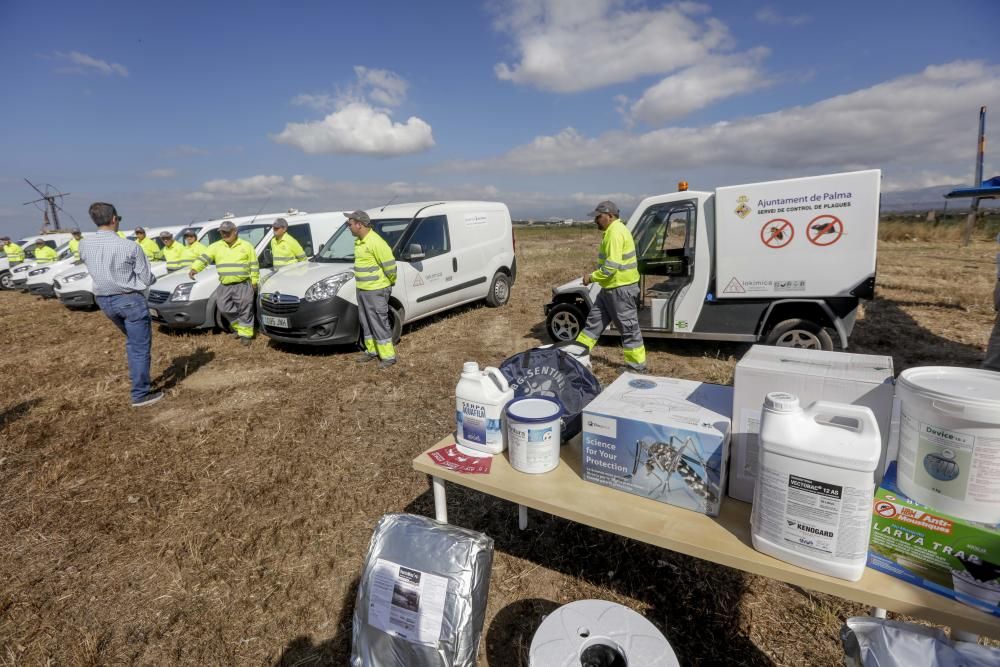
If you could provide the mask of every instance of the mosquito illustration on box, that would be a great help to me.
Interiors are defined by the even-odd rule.
[[[680,438],[672,434],[667,442],[658,441],[652,438],[645,437],[637,441],[632,472],[629,478],[636,482],[642,465],[648,483],[650,477],[655,480],[655,486],[649,490],[649,496],[662,498],[674,492],[671,486],[671,480],[675,475],[679,476],[684,491],[696,505],[693,509],[703,512],[716,505],[719,497],[717,489],[713,488],[709,478],[709,466],[698,453],[699,448],[692,437]]]

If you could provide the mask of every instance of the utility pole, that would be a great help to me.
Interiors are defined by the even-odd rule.
[[[985,146],[985,126],[986,106],[980,107],[978,143],[975,170],[975,176],[973,187],[978,188],[982,186],[983,165]],[[979,197],[973,197],[963,233],[963,246],[968,246],[970,242],[978,214],[978,210],[980,199]]]

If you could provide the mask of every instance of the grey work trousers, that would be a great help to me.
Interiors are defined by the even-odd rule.
[[[988,343],[985,357],[981,368],[1000,372],[1000,280],[999,278],[994,290],[994,306],[997,311],[997,315],[994,324]]]
[[[391,286],[382,289],[370,290],[357,290],[357,297],[360,321],[363,333],[365,350],[370,354],[379,356],[383,360],[395,358],[395,352],[392,340],[392,328],[389,316],[389,298],[391,291]]]
[[[644,346],[638,319],[639,289],[638,283],[615,288],[603,289],[599,292],[596,300],[588,315],[583,333],[586,337],[595,341],[599,338],[612,320],[621,334],[623,349],[634,350]]]
[[[234,284],[220,284],[217,293],[217,306],[220,312],[232,323],[233,329],[239,336],[249,338],[253,336],[254,328],[254,289],[249,280]]]

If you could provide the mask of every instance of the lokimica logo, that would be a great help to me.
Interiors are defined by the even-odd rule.
[[[593,434],[613,438],[617,437],[617,419],[592,415],[588,415],[585,421],[585,427],[587,431]]]

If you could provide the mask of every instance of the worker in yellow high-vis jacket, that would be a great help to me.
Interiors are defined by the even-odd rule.
[[[255,293],[259,280],[259,265],[254,247],[247,241],[239,238],[236,225],[228,220],[221,223],[218,230],[222,238],[209,246],[204,254],[195,259],[189,271],[190,278],[194,279],[196,274],[213,262],[216,266],[220,283],[217,293],[217,306],[223,315],[232,322],[232,326],[242,345],[250,345],[254,332],[254,307]]]
[[[82,238],[82,234],[78,228],[74,228],[70,230],[72,238],[68,243],[68,248],[76,260],[80,261],[79,244]]]
[[[182,241],[187,255],[192,262],[207,251],[207,246],[201,243],[197,239],[197,233],[193,230],[189,229],[184,232],[184,235]]]
[[[300,262],[304,262],[307,258],[302,246],[288,231],[288,222],[283,218],[277,218],[272,225],[273,237],[270,242],[270,248],[272,253],[273,267],[276,269]]]
[[[54,250],[46,245],[43,239],[38,238],[35,243],[34,256],[35,262],[40,265],[55,262],[58,258],[58,253]]]
[[[8,237],[0,237],[0,248],[6,255],[10,266],[12,267],[24,261],[25,255],[23,248],[14,242]]]
[[[576,342],[591,350],[612,319],[621,334],[626,364],[632,370],[642,373],[647,372],[646,353],[638,321],[639,293],[639,275],[635,244],[632,235],[619,217],[619,210],[613,201],[602,201],[591,214],[603,235],[600,247],[598,269],[582,277],[585,286],[595,282],[602,287],[590,311],[583,331],[577,336]]]
[[[396,261],[388,244],[372,228],[370,217],[363,211],[358,210],[345,215],[348,219],[349,230],[355,238],[354,249],[354,275],[356,284],[359,318],[362,327],[365,349],[358,358],[359,363],[380,358],[379,369],[387,369],[397,362],[393,343],[392,327],[389,315],[389,298],[392,286],[396,281]]]
[[[175,240],[172,233],[168,231],[164,231],[159,234],[162,245],[162,251],[163,257],[166,262],[167,271],[171,272],[188,267],[193,263],[194,257],[190,256],[184,246]]]
[[[148,238],[143,227],[137,227],[134,231],[136,242],[142,249],[147,258],[150,262],[155,261],[162,261],[164,257],[157,243],[152,239]]]

